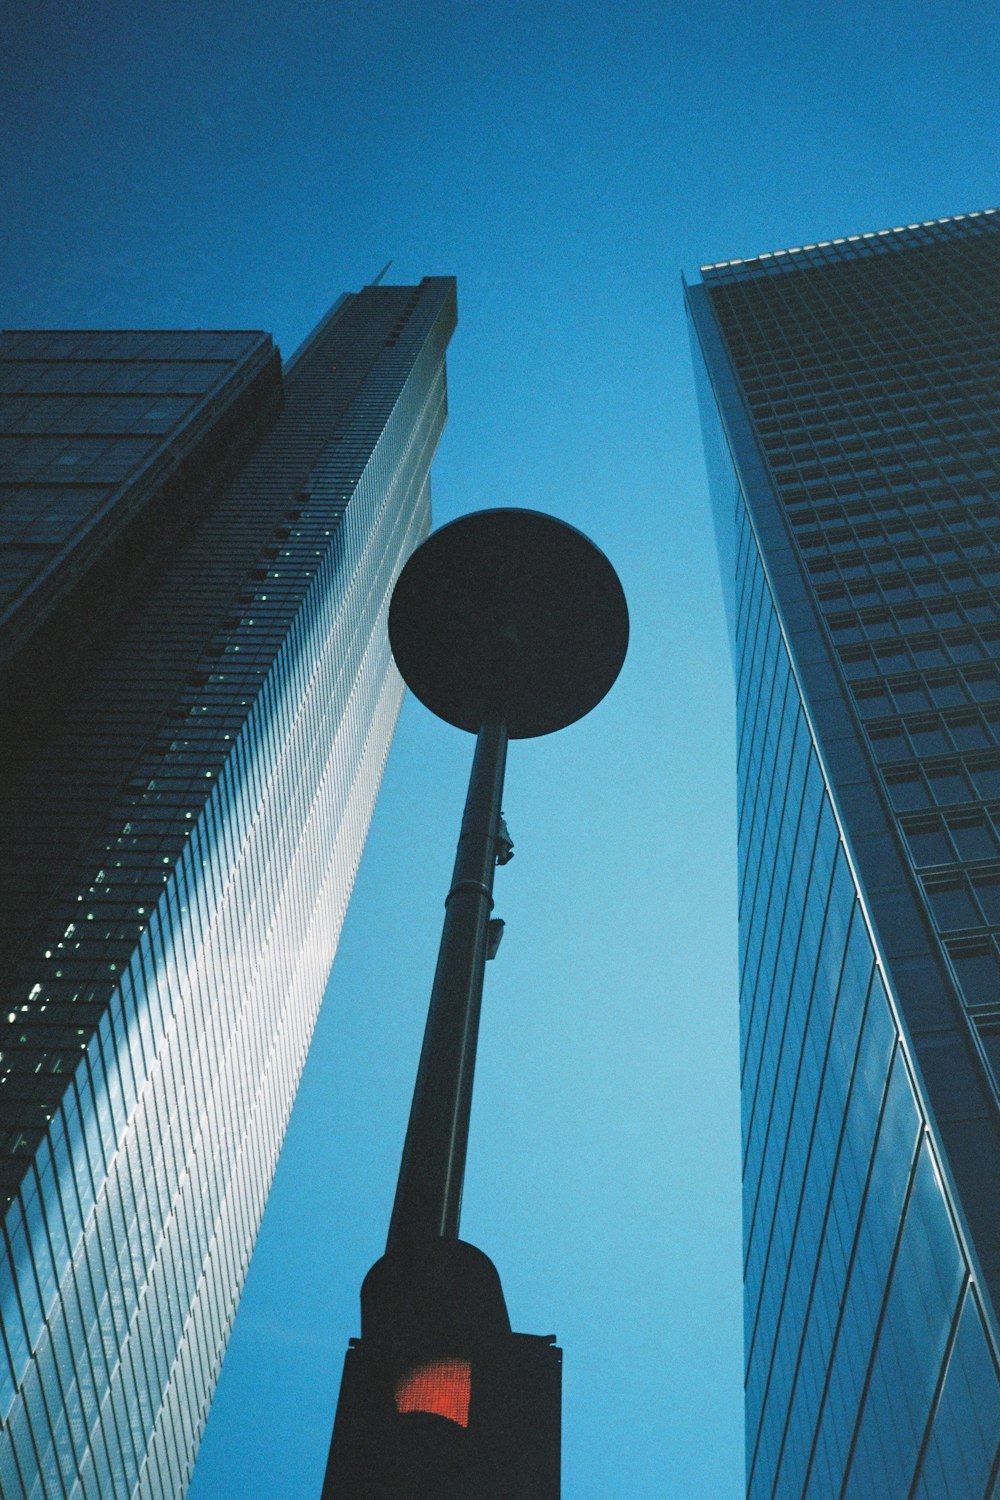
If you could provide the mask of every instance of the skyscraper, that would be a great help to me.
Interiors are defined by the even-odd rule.
[[[384,630],[389,594],[401,564],[429,528],[429,465],[446,415],[445,350],[456,319],[454,280],[430,277],[415,287],[371,287],[340,300],[284,369],[267,335],[251,333],[16,333],[0,341],[3,566],[0,578],[0,684],[9,713],[3,740],[6,780],[0,800],[0,1175],[4,1212],[0,1260],[0,1492],[5,1497],[181,1497],[185,1491],[326,979],[402,696]]]
[[[982,1500],[996,1493],[1000,1460],[1000,949],[1000,214],[991,211],[708,266],[687,294],[737,682],[747,1479],[753,1500],[884,1496],[886,1500]]]

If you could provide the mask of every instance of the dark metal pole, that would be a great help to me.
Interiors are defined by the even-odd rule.
[[[496,1500],[559,1500],[560,1351],[551,1339],[512,1333],[499,1277],[490,1260],[458,1235],[495,864],[510,855],[509,839],[497,844],[507,741],[549,734],[579,720],[604,697],[619,673],[628,641],[628,614],[620,583],[609,561],[580,533],[553,518],[526,510],[496,509],[465,516],[434,533],[413,553],[400,574],[390,603],[388,627],[393,656],[406,684],[427,708],[457,728],[478,735],[385,1254],[366,1275],[361,1294],[361,1338],[350,1340],[322,1495],[345,1500],[450,1494]]]
[[[407,1242],[458,1235],[487,942],[508,736],[505,724],[495,717],[479,730],[442,933],[427,1020],[386,1248],[394,1250]]]

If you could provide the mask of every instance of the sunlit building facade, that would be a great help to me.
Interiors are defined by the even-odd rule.
[[[1000,949],[1000,213],[986,212],[706,267],[687,296],[737,682],[747,1493],[754,1500],[986,1500],[997,1493],[1000,1461]]]
[[[414,287],[372,287],[341,300],[284,368],[267,335],[239,333],[14,333],[0,338],[0,679],[5,704],[0,875],[0,1495],[99,1500],[184,1496],[338,936],[403,693],[384,629],[389,595],[400,566],[430,527],[429,466],[446,414],[445,350],[457,316],[453,280],[433,277]]]

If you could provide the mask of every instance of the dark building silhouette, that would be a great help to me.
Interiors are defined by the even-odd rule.
[[[755,1499],[984,1500],[997,1492],[1000,1439],[1000,1113],[1000,214],[990,211],[705,267],[687,295],[734,652],[739,728],[739,847],[748,1494]]]
[[[0,684],[4,705],[0,894],[0,1494],[13,1497],[181,1497],[186,1490],[403,696],[384,628],[389,595],[400,566],[429,528],[429,465],[446,415],[445,350],[456,319],[454,280],[430,277],[414,287],[371,287],[341,299],[284,369],[267,334],[226,332],[15,332],[0,338]]]

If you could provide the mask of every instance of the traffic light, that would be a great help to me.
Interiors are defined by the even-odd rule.
[[[559,1500],[560,1485],[561,1354],[553,1338],[512,1333],[497,1269],[482,1252],[459,1240],[444,1239],[403,1246],[388,1253],[371,1269],[362,1287],[362,1335],[348,1349],[321,1500]]]

